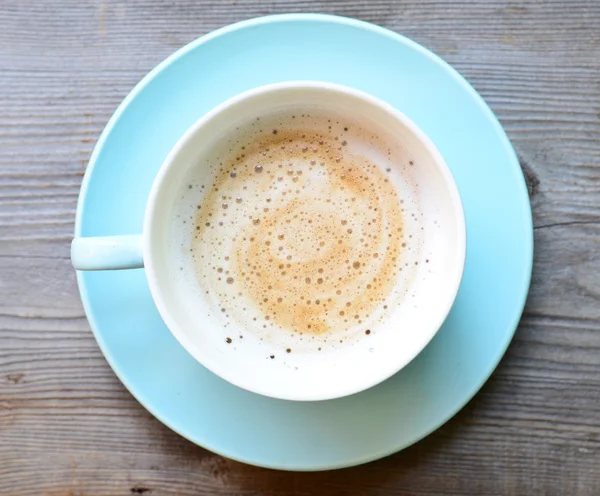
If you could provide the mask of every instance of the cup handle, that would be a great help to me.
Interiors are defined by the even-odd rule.
[[[140,268],[144,267],[143,258],[142,235],[120,235],[116,236],[90,237],[74,238],[71,245],[71,259],[73,267],[78,270],[116,270],[136,268]]]

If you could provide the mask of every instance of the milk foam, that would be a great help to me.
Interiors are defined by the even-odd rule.
[[[188,287],[207,303],[212,320],[227,343],[238,344],[247,339],[263,344],[266,354],[320,352],[352,345],[359,339],[371,339],[386,322],[386,318],[403,301],[420,264],[428,263],[422,253],[423,221],[418,201],[413,159],[394,138],[371,122],[359,122],[343,115],[305,107],[288,108],[234,129],[220,141],[206,163],[198,164],[186,184],[173,238],[182,257],[181,265]]]

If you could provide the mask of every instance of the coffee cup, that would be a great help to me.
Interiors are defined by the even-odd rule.
[[[154,302],[170,332],[197,361],[230,383],[259,394],[289,400],[325,400],[352,394],[374,386],[402,369],[430,342],[445,320],[457,294],[465,263],[466,239],[464,215],[458,189],[444,159],[430,139],[408,117],[386,103],[360,91],[340,85],[321,82],[286,82],[259,87],[234,97],[208,112],[185,133],[167,156],[155,179],[147,204],[142,234],[80,238],[73,239],[70,257],[76,270],[118,270],[144,267]]]

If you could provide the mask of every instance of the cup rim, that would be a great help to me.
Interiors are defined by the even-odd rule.
[[[143,255],[146,275],[152,297],[161,317],[171,333],[184,348],[194,359],[213,373],[234,385],[251,392],[279,399],[302,401],[320,401],[348,396],[368,389],[386,380],[404,368],[421,353],[439,331],[447,317],[456,299],[463,277],[466,258],[466,224],[463,204],[454,178],[445,160],[433,142],[410,118],[390,104],[365,92],[341,84],[319,81],[299,80],[267,84],[240,93],[215,106],[201,117],[181,136],[165,158],[154,180],[145,210],[143,229]],[[268,92],[286,91],[291,89],[315,89],[343,93],[362,100],[384,111],[403,124],[425,147],[432,158],[436,168],[441,173],[446,188],[451,198],[456,224],[457,261],[453,275],[454,280],[440,307],[440,317],[420,346],[412,354],[408,355],[378,375],[374,375],[372,380],[357,386],[352,383],[346,383],[333,394],[274,394],[260,384],[241,382],[238,377],[218,365],[217,361],[198,356],[192,344],[163,299],[159,281],[155,270],[153,251],[151,242],[157,208],[156,200],[164,184],[164,180],[168,172],[177,162],[177,157],[197,132],[209,123],[216,116],[230,107]]]

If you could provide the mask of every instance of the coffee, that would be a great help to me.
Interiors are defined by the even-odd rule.
[[[368,339],[402,299],[419,262],[419,211],[411,180],[412,158],[383,130],[338,114],[304,107],[286,109],[235,128],[216,150],[208,165],[212,175],[208,180],[189,185],[188,195],[197,195],[196,213],[189,223],[192,230],[190,249],[198,284],[214,315],[219,315],[224,327],[232,329],[227,340],[241,339],[248,331],[262,340],[272,341],[288,353],[301,349],[321,350],[325,346],[338,346],[359,338]]]

